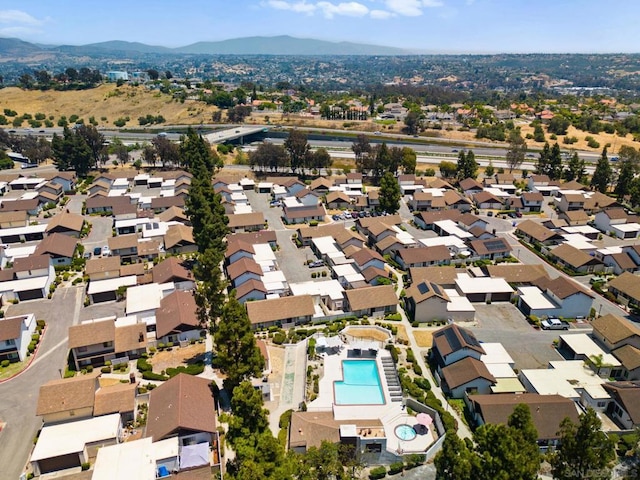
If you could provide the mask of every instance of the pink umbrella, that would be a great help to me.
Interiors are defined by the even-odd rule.
[[[428,427],[433,423],[433,420],[431,416],[425,413],[419,413],[416,417],[418,424]]]

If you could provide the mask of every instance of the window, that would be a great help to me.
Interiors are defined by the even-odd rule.
[[[80,353],[83,353],[87,352],[88,348],[85,346],[80,346],[82,347],[77,347],[77,351]]]
[[[14,346],[16,344],[15,339],[9,339],[5,341],[6,345],[9,346]]]
[[[103,346],[104,348],[108,348],[113,346],[113,342],[111,341],[107,341],[109,342],[103,342]]]
[[[597,407],[600,408],[604,408],[606,406],[606,402],[597,402]]]

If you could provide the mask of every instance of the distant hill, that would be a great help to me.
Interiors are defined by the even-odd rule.
[[[12,38],[0,38],[0,57],[9,57],[33,55],[41,52],[45,53],[60,52],[72,55],[99,55],[123,53],[132,55],[139,54],[212,54],[265,55],[402,55],[416,53],[406,50],[392,47],[344,42],[333,42],[310,39],[304,39],[287,36],[276,36],[274,37],[250,37],[211,42],[199,42],[182,47],[172,48],[149,45],[137,42],[112,41],[83,45],[39,45]]]
[[[345,42],[333,42],[310,39],[302,39],[289,36],[259,37],[251,37],[239,38],[213,42],[199,42],[183,47],[172,49],[177,53],[206,54],[242,54],[271,55],[404,55],[412,52],[398,48]]]

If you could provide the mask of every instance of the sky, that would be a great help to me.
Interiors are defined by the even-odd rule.
[[[78,45],[113,40],[133,41],[170,47],[184,46],[201,41],[212,41],[251,36],[290,35],[294,37],[384,45],[436,53],[575,53],[640,52],[639,18],[640,2],[636,0],[314,0],[125,0],[1,0],[0,5],[0,37],[14,37],[37,43]]]

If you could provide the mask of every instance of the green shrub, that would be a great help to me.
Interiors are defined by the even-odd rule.
[[[84,471],[89,470],[90,466],[90,464],[89,462],[85,462],[81,464],[81,470]]]
[[[396,463],[392,463],[389,467],[389,475],[393,475],[402,472],[404,468],[404,463],[402,462],[394,462]]]
[[[67,378],[71,378],[75,376],[76,374],[76,372],[72,370],[65,370],[64,376],[65,380]]]
[[[111,373],[111,367],[109,366],[105,366],[101,368],[101,372],[104,373]]]
[[[294,410],[290,409],[286,411],[280,416],[279,423],[279,428],[284,428],[288,427],[291,421],[291,419],[293,411]]]
[[[87,372],[89,373],[93,372],[94,367],[92,365],[88,365],[86,368]]]
[[[0,362],[0,366],[4,368],[5,368],[10,365],[10,360],[3,360]]]
[[[371,480],[376,480],[384,478],[386,476],[387,472],[386,468],[384,466],[381,466],[370,469],[369,478]]]
[[[197,363],[195,364],[190,364],[186,366],[181,366],[174,368],[171,367],[166,369],[166,374],[170,379],[180,373],[185,373],[191,375],[197,375],[201,374],[204,370],[204,363]]]
[[[136,365],[138,370],[141,372],[151,372],[153,368],[151,364],[149,364],[145,358],[139,358]]]
[[[168,380],[169,378],[168,376],[157,374],[151,371],[144,371],[142,375],[143,379],[147,380],[164,381]]]
[[[32,341],[37,342],[40,340],[40,335],[36,333],[37,334],[33,334],[31,338],[32,338]]]
[[[273,343],[279,345],[280,345],[284,343],[286,339],[286,335],[285,334],[281,332],[277,332],[273,337]]]

